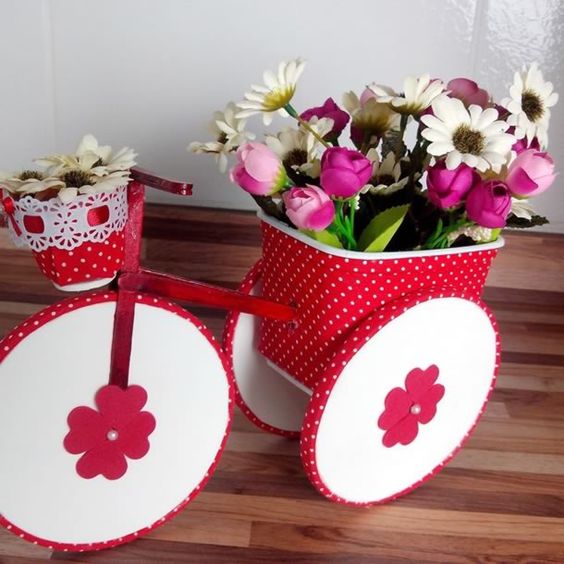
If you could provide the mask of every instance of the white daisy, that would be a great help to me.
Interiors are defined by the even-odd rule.
[[[16,174],[0,173],[0,188],[4,188],[9,192],[21,195],[33,194],[54,188],[58,188],[62,186],[63,182],[56,178],[49,177],[38,171],[30,170],[26,170]]]
[[[401,162],[396,160],[396,156],[391,150],[382,161],[379,161],[378,155],[376,149],[370,149],[367,154],[366,157],[373,162],[373,168],[372,183],[365,186],[361,192],[364,193],[369,192],[373,194],[390,195],[404,188],[409,181],[409,177],[401,178]],[[416,179],[421,175],[417,175]]]
[[[251,91],[245,94],[245,100],[236,104],[240,110],[235,117],[242,119],[247,118],[255,114],[263,113],[263,123],[268,126],[272,121],[272,113],[277,111],[284,116],[289,115],[284,108],[289,104],[295,92],[297,82],[305,67],[305,62],[298,58],[287,62],[280,62],[277,75],[270,71],[266,71],[263,76],[265,85],[251,85]]]
[[[528,199],[521,199],[512,197],[511,202],[511,213],[517,217],[522,219],[531,220],[535,212],[533,208],[529,203]]]
[[[78,194],[89,194],[115,191],[118,187],[126,185],[129,181],[129,171],[115,171],[102,177],[98,177],[94,175],[90,175],[84,171],[78,169],[69,171],[63,174],[61,178],[65,183],[58,193],[59,199],[66,204],[75,199]]]
[[[539,69],[537,63],[532,63],[528,69],[525,67],[522,72],[515,72],[514,81],[510,88],[510,97],[504,98],[500,104],[511,113],[506,122],[515,127],[515,137],[520,139],[526,136],[529,142],[536,136],[539,140],[541,146],[546,147],[548,140],[547,132],[550,116],[550,108],[557,103],[558,97],[551,82],[544,81],[542,73]]]
[[[481,171],[485,171],[490,168],[497,172],[506,161],[515,139],[512,135],[505,133],[508,128],[508,124],[498,119],[498,111],[493,108],[482,109],[479,105],[470,105],[468,110],[461,100],[444,95],[434,100],[432,107],[434,115],[425,115],[421,117],[421,122],[427,126],[421,133],[424,138],[431,142],[427,149],[428,154],[437,157],[446,156],[446,165],[448,169],[455,169],[462,162]]]
[[[205,142],[193,142],[188,146],[188,150],[197,154],[214,154],[221,172],[225,172],[228,164],[228,154],[236,151],[238,147],[248,140],[252,140],[256,137],[252,132],[245,131],[246,119],[240,119],[236,117],[237,107],[233,102],[230,102],[223,112],[219,111],[214,112],[213,116],[213,120],[210,124],[210,131],[217,141]]]
[[[404,81],[404,90],[402,94],[395,93],[390,87],[379,85],[374,83],[368,86],[374,93],[378,102],[389,104],[396,112],[406,115],[415,115],[419,114],[431,105],[434,99],[438,97],[444,90],[445,86],[442,81],[438,80],[431,81],[429,74],[425,74],[418,78],[409,76]]]
[[[393,111],[387,103],[382,103],[378,102],[375,95],[367,96],[366,93],[372,93],[367,89],[360,99],[353,91],[348,92],[343,95],[343,105],[352,118],[351,126],[363,132],[367,139],[367,141],[370,145],[380,139],[387,131],[398,128],[400,116],[397,112]]]

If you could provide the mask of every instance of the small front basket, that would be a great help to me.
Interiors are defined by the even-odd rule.
[[[123,263],[124,249],[124,230],[128,215],[127,196],[127,186],[122,186],[112,193],[81,194],[69,203],[63,203],[58,197],[42,202],[29,195],[16,200],[6,193],[1,201],[8,218],[8,228],[12,239],[16,246],[30,248],[43,274],[49,278],[57,288],[66,291],[80,291],[103,286],[113,279]]]

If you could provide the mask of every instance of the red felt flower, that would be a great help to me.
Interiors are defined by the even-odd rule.
[[[64,447],[71,454],[83,454],[77,462],[76,471],[82,477],[88,479],[101,474],[107,479],[114,480],[124,476],[128,466],[126,458],[139,459],[146,455],[150,447],[148,438],[155,428],[156,424],[154,416],[146,411],[141,411],[147,400],[147,392],[140,386],[130,386],[126,390],[114,385],[106,385],[99,390],[95,399],[98,411],[86,406],[77,407],[70,412],[67,419],[70,429],[64,440]]]
[[[436,365],[431,365],[425,370],[416,367],[408,373],[405,382],[405,389],[398,387],[391,390],[385,398],[385,408],[378,421],[378,426],[385,431],[382,442],[387,447],[391,447],[398,443],[406,445],[412,442],[417,437],[419,424],[425,424],[431,421],[435,416],[438,402],[442,399],[445,389],[443,385],[435,383],[440,372]]]

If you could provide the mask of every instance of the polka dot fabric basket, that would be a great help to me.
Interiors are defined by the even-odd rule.
[[[113,279],[123,263],[124,247],[124,230],[128,215],[126,185],[113,192],[80,195],[68,203],[63,203],[58,197],[42,202],[28,195],[16,200],[5,194],[2,201],[3,207],[8,219],[8,228],[12,239],[16,246],[30,248],[43,274],[49,278],[58,289],[65,291],[82,291],[103,286]]]
[[[500,344],[497,324],[491,312],[480,299],[488,272],[503,240],[483,245],[453,249],[391,253],[361,253],[334,249],[307,237],[271,218],[262,216],[263,256],[240,286],[241,291],[295,306],[297,314],[295,321],[254,320],[251,316],[233,313],[227,319],[223,347],[235,375],[238,404],[249,419],[263,430],[289,437],[300,438],[302,463],[308,476],[319,492],[336,502],[358,505],[379,504],[410,492],[438,473],[463,445],[483,413],[495,382],[500,360]]]

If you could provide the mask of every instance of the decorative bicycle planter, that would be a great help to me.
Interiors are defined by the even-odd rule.
[[[241,291],[295,306],[298,315],[291,324],[267,319],[259,321],[240,313],[229,314],[223,344],[233,368],[237,386],[237,402],[247,416],[262,429],[288,436],[301,436],[301,457],[309,478],[320,492],[336,501],[364,504],[381,502],[408,492],[441,469],[464,443],[482,413],[492,389],[499,364],[500,346],[495,319],[480,298],[490,265],[504,241],[472,247],[431,251],[370,254],[338,250],[317,242],[262,214],[263,256],[243,281]]]

